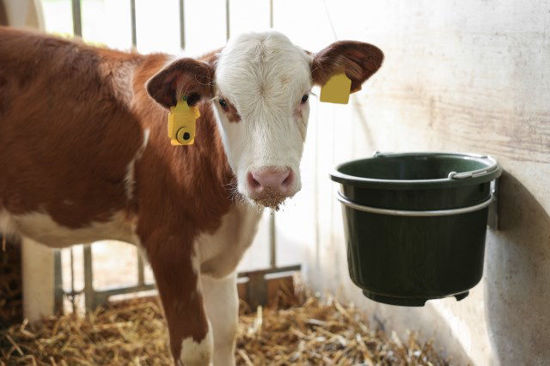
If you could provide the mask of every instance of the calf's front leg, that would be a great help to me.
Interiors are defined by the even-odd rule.
[[[238,322],[238,309],[239,305],[236,282],[236,272],[235,272],[224,278],[217,278],[204,274],[201,275],[201,279],[207,313],[209,319],[213,330],[214,346],[213,360],[214,366],[235,366],[235,344]]]
[[[165,236],[157,234],[155,238],[150,238],[144,245],[151,266],[154,274],[169,330],[170,346],[175,364],[179,366],[203,366],[211,363],[213,340],[205,310],[199,284],[199,270],[198,259],[192,243],[188,243],[172,235]]]

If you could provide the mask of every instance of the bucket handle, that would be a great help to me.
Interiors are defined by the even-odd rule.
[[[448,179],[460,179],[475,178],[475,177],[484,175],[490,172],[491,168],[483,168],[477,170],[466,172],[458,173],[454,171],[449,172],[448,177]]]
[[[471,206],[452,209],[416,211],[406,210],[400,210],[379,208],[357,204],[345,198],[341,192],[337,192],[337,197],[340,202],[346,206],[364,212],[386,215],[395,216],[420,217],[426,217],[445,216],[462,214],[480,210],[490,205],[493,200],[493,196],[492,193],[489,199],[481,203]]]
[[[475,157],[481,159],[486,159],[492,162],[491,166],[481,168],[476,170],[464,172],[460,172],[452,171],[448,173],[447,179],[452,180],[458,180],[479,177],[477,176],[482,176],[491,172],[498,168],[497,162],[491,157],[487,155],[463,154]],[[414,156],[420,153],[385,153],[378,151],[374,151],[373,158],[381,157],[398,156]],[[428,154],[432,155],[441,154],[452,154],[454,153],[436,152],[428,152],[419,154]]]

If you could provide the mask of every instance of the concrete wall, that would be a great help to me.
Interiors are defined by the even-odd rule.
[[[295,16],[286,14],[275,19],[290,18],[274,25],[284,31],[286,22],[303,22],[303,32],[288,30],[289,36],[305,47],[315,50],[336,38],[369,41],[385,51],[386,61],[381,70],[347,106],[320,104],[313,111],[304,161],[304,190],[278,218],[280,238],[303,245],[307,259],[307,279],[318,291],[330,290],[368,311],[374,324],[397,329],[403,334],[408,330],[420,330],[425,337],[433,337],[439,347],[446,350],[456,364],[550,365],[550,23],[550,1],[483,0],[443,1],[357,1],[327,0],[326,10],[321,2],[301,2]],[[403,308],[378,304],[364,298],[348,277],[340,208],[335,197],[336,186],[328,180],[328,172],[338,162],[371,155],[375,151],[450,151],[486,153],[496,157],[505,170],[501,184],[500,231],[488,233],[484,279],[465,300],[458,302],[453,298],[432,301],[422,308]],[[296,211],[305,213],[296,220]],[[311,32],[317,32],[314,41]]]
[[[5,13],[0,19],[3,22],[7,21],[10,26],[40,29],[44,29],[44,21],[42,11],[41,0],[0,0],[0,12]]]

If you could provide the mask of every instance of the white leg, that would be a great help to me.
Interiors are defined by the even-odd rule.
[[[238,322],[238,307],[239,305],[236,282],[236,272],[233,273],[227,277],[219,279],[211,277],[207,275],[201,275],[202,287],[206,310],[213,330],[214,342],[214,366],[231,366],[235,365],[235,345]]]
[[[22,242],[22,263],[23,285],[23,309],[24,317],[32,321],[38,320],[44,316],[52,315],[54,311],[54,252],[52,249],[37,243],[30,239],[24,238]]]

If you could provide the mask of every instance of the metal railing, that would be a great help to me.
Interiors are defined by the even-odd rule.
[[[83,259],[84,281],[83,290],[79,291],[74,290],[74,257],[73,248],[70,248],[71,284],[71,291],[64,291],[62,281],[62,263],[60,251],[56,251],[54,258],[55,304],[55,312],[62,312],[64,299],[68,296],[71,301],[74,313],[76,307],[74,298],[78,295],[84,294],[85,309],[89,311],[102,304],[106,303],[111,296],[135,293],[152,290],[156,288],[155,284],[145,283],[144,264],[141,255],[137,253],[138,258],[137,265],[137,286],[116,287],[103,290],[96,290],[93,285],[93,267],[92,244],[83,247]],[[267,303],[267,290],[266,275],[283,274],[281,273],[300,271],[302,265],[277,266],[276,218],[273,210],[269,214],[269,268],[260,270],[241,272],[237,275],[240,279],[248,282],[247,296],[251,305],[263,304]],[[75,36],[82,36],[82,23],[81,0],[72,0],[73,31]],[[130,0],[132,46],[137,48],[137,29],[136,6],[135,0]],[[179,0],[179,13],[180,47],[185,50],[184,0]],[[230,38],[230,0],[226,0],[225,4],[226,22],[226,39]],[[272,29],[274,24],[273,13],[273,0],[269,0],[269,24]]]

